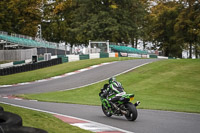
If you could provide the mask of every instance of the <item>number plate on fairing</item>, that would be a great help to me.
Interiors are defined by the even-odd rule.
[[[122,92],[116,95],[117,96],[122,96],[126,94],[126,92]]]
[[[134,97],[132,97],[131,96],[130,101],[133,101],[134,99]]]

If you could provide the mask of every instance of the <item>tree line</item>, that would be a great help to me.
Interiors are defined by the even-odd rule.
[[[22,34],[35,37],[37,33],[38,25],[41,25],[42,29],[42,38],[48,41],[54,42],[58,42],[62,41],[70,43],[71,45],[78,44],[88,44],[88,40],[108,40],[111,42],[119,42],[130,43],[133,47],[137,47],[138,43],[138,40],[142,40],[144,49],[148,42],[152,42],[155,49],[159,47],[165,56],[170,56],[181,57],[183,49],[189,49],[190,53],[190,59],[192,56],[192,49],[194,49],[196,56],[200,55],[200,0],[56,0],[50,3],[46,0],[1,0],[0,5],[0,30],[12,33]]]

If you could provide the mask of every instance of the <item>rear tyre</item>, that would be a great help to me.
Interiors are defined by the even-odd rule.
[[[104,114],[108,117],[111,117],[112,115],[110,111],[109,113],[109,109],[108,111],[102,104],[102,110]]]
[[[126,103],[128,104],[125,104],[126,109],[127,108],[126,112],[127,110],[127,114],[125,116],[127,120],[132,121],[136,120],[137,118],[137,114],[138,116],[137,110],[134,104],[130,103]]]

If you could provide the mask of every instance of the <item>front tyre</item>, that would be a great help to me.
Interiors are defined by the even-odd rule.
[[[127,114],[125,116],[127,120],[132,121],[136,120],[137,118],[137,114],[138,116],[137,111],[137,110],[134,104],[130,103],[126,103],[125,106],[127,108],[126,112],[127,110]]]
[[[102,105],[102,110],[104,114],[108,117],[111,117],[112,115],[110,111],[108,110]]]

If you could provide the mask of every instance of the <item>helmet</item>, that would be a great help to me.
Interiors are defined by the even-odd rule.
[[[115,77],[111,77],[109,80],[110,85],[112,82],[116,81],[116,78]]]

